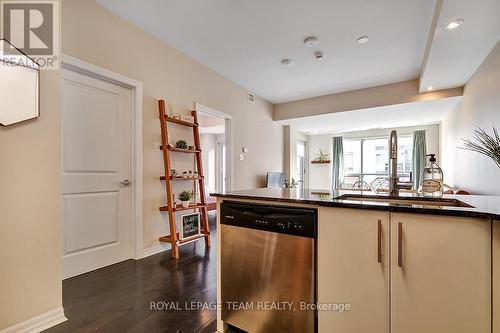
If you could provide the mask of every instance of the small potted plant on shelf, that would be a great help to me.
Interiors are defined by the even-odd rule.
[[[178,196],[178,198],[181,202],[182,207],[184,208],[188,208],[189,206],[190,201],[193,197],[193,192],[188,190],[183,190]]]
[[[171,176],[173,177],[177,177],[178,175],[177,170],[175,169],[171,169]]]
[[[176,140],[175,147],[178,148],[183,149],[187,149],[188,147],[188,143],[184,140],[178,140],[177,142]]]
[[[319,148],[319,153],[315,153],[318,157],[313,160],[312,163],[330,163],[329,156],[331,154],[326,153],[324,150],[320,149]]]

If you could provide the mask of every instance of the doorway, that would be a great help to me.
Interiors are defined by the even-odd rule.
[[[296,163],[296,175],[298,183],[297,188],[301,191],[306,187],[307,161],[306,162],[307,150],[307,143],[304,141],[297,141],[296,154],[297,158]]]
[[[131,81],[132,85],[116,80],[123,78],[117,75],[112,79],[113,74],[70,57],[64,57],[62,73],[62,237],[63,241],[62,258],[63,279],[77,275],[132,258],[142,257],[142,226],[136,225],[138,213],[142,213],[142,203],[137,200],[142,188],[142,169],[137,168],[138,160],[142,163],[142,153],[136,149],[141,138],[136,116],[140,113],[138,96],[141,91],[141,83]],[[138,235],[141,241],[137,242]]]
[[[216,180],[217,185],[215,190],[220,193],[226,191],[226,182],[227,178],[226,173],[226,142],[217,142],[216,159],[216,171],[217,169]]]
[[[226,191],[228,182],[227,173],[227,153],[226,146],[227,134],[226,129],[227,123],[227,119],[205,107],[200,109],[197,105],[199,128],[202,148],[203,166],[203,172],[205,179],[205,196],[207,199],[209,210],[216,209],[216,197],[210,197],[210,193]]]

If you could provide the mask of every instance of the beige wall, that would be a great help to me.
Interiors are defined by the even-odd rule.
[[[444,98],[456,96],[461,96],[463,92],[462,87],[426,93],[419,93],[419,83],[418,79],[391,84],[350,91],[334,94],[316,97],[290,102],[278,104],[274,106],[274,120],[283,120],[331,113],[355,110],[420,101],[424,101]]]
[[[112,13],[90,0],[65,0],[62,5],[63,53],[143,82],[144,86],[143,120],[144,124],[144,248],[157,245],[157,237],[166,233],[166,216],[158,213],[158,205],[166,200],[163,185],[158,180],[158,175],[163,175],[161,153],[155,152],[153,148],[160,135],[156,99],[165,98],[172,106],[175,113],[187,113],[187,107],[197,102],[234,116],[234,159],[235,189],[255,188],[264,185],[265,175],[268,170],[283,170],[283,126],[274,125],[272,121],[273,105],[257,97],[255,104],[246,102],[246,90],[228,80]],[[244,146],[250,148],[243,161],[239,161],[239,154]]]
[[[459,149],[462,145],[461,138],[471,138],[475,129],[480,126],[491,134],[493,125],[500,129],[500,42],[499,42],[466,85],[464,91],[464,95],[457,108],[448,114],[442,126],[442,141],[444,156],[443,167],[445,182],[456,187],[470,191],[476,194],[500,195],[500,170],[491,159],[479,154]]]
[[[60,185],[60,77],[58,71],[41,71],[41,116],[37,119],[7,127],[0,127],[0,330],[60,307],[62,302],[61,276]]]

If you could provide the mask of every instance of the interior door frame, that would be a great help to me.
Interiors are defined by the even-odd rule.
[[[213,109],[200,103],[195,102],[195,111],[211,115],[217,117],[225,119],[225,133],[226,155],[226,191],[230,191],[233,190],[234,182],[234,158],[233,160],[234,152],[234,141],[233,128],[234,124],[232,115]]]
[[[227,150],[227,147],[225,142],[216,142],[216,154],[215,152],[216,160],[216,166],[219,168],[216,168],[216,191],[220,191],[220,189],[224,190],[226,186],[221,186],[221,184],[226,184],[227,180],[227,172],[226,168],[227,164],[226,162],[227,158],[225,150]],[[223,167],[221,167],[221,161],[223,161],[224,163]],[[221,177],[224,175],[226,177]]]
[[[73,57],[63,54],[62,57],[62,68],[86,75],[101,80],[115,84],[131,90],[132,96],[132,112],[131,116],[132,128],[132,142],[131,167],[132,181],[131,185],[132,189],[132,214],[131,218],[132,224],[132,237],[133,259],[137,260],[145,257],[143,246],[143,147],[143,137],[142,133],[143,129],[143,102],[143,83],[100,67],[94,65]]]

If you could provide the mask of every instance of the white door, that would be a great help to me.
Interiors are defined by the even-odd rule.
[[[62,120],[63,220],[63,278],[67,278],[131,258],[132,254],[132,236],[131,185],[127,183],[131,181],[131,108],[132,97],[130,90],[117,85],[68,70],[63,70],[62,96],[63,100]]]

